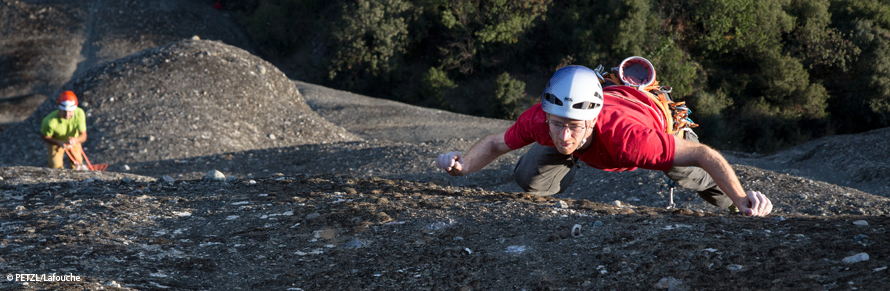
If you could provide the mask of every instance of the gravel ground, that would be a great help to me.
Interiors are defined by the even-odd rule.
[[[509,127],[509,122],[472,117],[361,96],[288,79],[277,67],[259,58],[223,12],[210,9],[210,1],[0,1],[3,30],[19,48],[3,47],[0,57],[42,46],[33,59],[68,70],[45,72],[22,67],[0,79],[5,94],[54,96],[62,89],[78,91],[89,117],[86,150],[93,162],[111,164],[106,173],[43,169],[43,146],[34,134],[41,118],[53,108],[51,101],[43,102],[29,118],[8,124],[0,137],[0,275],[13,274],[13,280],[0,280],[1,290],[499,290],[656,289],[679,290],[885,290],[890,277],[888,173],[888,129],[822,139],[772,155],[726,153],[745,188],[764,192],[776,205],[773,215],[759,219],[730,214],[707,205],[691,191],[675,190],[674,199],[679,209],[666,210],[670,193],[663,173],[643,170],[615,174],[582,167],[571,190],[551,198],[519,194],[510,174],[522,151],[506,154],[482,171],[465,177],[451,177],[434,168],[433,157],[442,152],[468,149],[479,136]],[[79,282],[17,281],[14,274],[73,275]],[[67,31],[81,42],[53,42]],[[48,41],[28,44],[26,35],[44,36]],[[222,171],[223,180],[204,178],[210,170]],[[40,57],[69,50],[68,58]],[[17,83],[27,74],[34,74],[33,83]]]

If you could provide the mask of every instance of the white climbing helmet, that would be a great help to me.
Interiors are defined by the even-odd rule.
[[[591,120],[595,119],[601,110],[603,105],[603,92],[601,84],[597,76],[594,71],[586,67],[573,65],[561,68],[555,72],[549,81],[542,95],[542,109],[547,113],[567,118],[579,120]]]

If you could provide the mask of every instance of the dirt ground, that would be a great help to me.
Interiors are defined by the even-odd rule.
[[[890,251],[887,216],[849,215],[817,216],[779,213],[762,218],[628,205],[619,206],[583,200],[559,199],[411,181],[327,175],[272,174],[267,177],[226,182],[192,180],[147,182],[112,172],[95,178],[73,177],[59,181],[34,183],[53,176],[74,174],[40,168],[20,167],[0,169],[6,182],[2,187],[2,268],[5,272],[72,274],[82,276],[82,282],[0,282],[2,289],[93,290],[97,289],[180,290],[571,290],[583,289],[758,290],[884,290],[888,283],[887,267]],[[866,262],[844,262],[860,252],[868,255]]]
[[[509,127],[509,121],[472,117],[352,94],[290,79],[273,64],[260,58],[225,12],[211,9],[212,1],[0,1],[0,30],[6,38],[0,53],[0,68],[16,68],[0,76],[0,153],[0,277],[0,290],[733,290],[887,290],[890,283],[890,172],[888,168],[890,129],[825,138],[770,155],[724,152],[746,189],[762,191],[775,203],[774,214],[760,219],[731,214],[706,204],[691,191],[677,189],[672,196],[678,208],[666,209],[672,193],[662,172],[643,170],[613,174],[582,166],[568,192],[550,197],[523,195],[512,180],[513,166],[524,151],[510,152],[479,172],[463,177],[451,177],[432,166],[436,154],[469,148],[479,137]],[[90,136],[85,146],[92,162],[110,164],[106,173],[45,169],[44,147],[33,132],[54,104],[38,96],[55,96],[60,89],[74,89],[84,102]],[[27,61],[8,61],[41,45]],[[65,70],[37,70],[47,63]],[[68,32],[70,42],[52,42]],[[207,177],[215,169],[221,177]]]

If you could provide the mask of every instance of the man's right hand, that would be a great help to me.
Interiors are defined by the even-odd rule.
[[[436,160],[436,164],[438,168],[445,170],[449,174],[453,176],[460,176],[462,171],[464,167],[464,162],[460,152],[458,151],[455,151],[443,154],[440,154]]]
[[[76,142],[75,138],[69,138],[69,140],[61,143],[61,147],[65,149],[70,149]]]

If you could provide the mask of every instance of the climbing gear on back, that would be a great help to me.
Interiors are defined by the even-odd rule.
[[[659,82],[655,79],[656,71],[650,62],[644,58],[636,56],[632,56],[622,61],[619,67],[612,68],[610,72],[606,72],[602,65],[598,66],[594,71],[600,81],[605,86],[624,85],[633,87],[649,96],[659,108],[666,119],[665,132],[682,137],[680,134],[698,126],[689,117],[691,111],[685,104],[685,102],[674,102],[671,97],[673,89],[669,86],[659,86]]]
[[[542,109],[547,113],[566,118],[581,120],[594,120],[602,109],[603,101],[603,95],[602,86],[596,73],[592,70],[586,67],[580,66],[567,66],[557,70],[547,84],[542,95]]]
[[[622,61],[618,68],[618,78],[625,84],[623,85],[634,87],[638,89],[647,87],[653,85],[656,79],[656,72],[653,66],[647,59],[637,56],[633,56]]]
[[[623,85],[633,87],[649,96],[654,102],[665,118],[664,131],[683,139],[686,134],[696,135],[691,129],[699,126],[688,117],[691,111],[683,102],[674,102],[671,97],[673,89],[669,86],[660,86],[656,78],[656,72],[653,65],[645,58],[637,56],[632,56],[623,60],[618,67],[611,68],[611,72],[606,72],[601,64],[594,71],[603,86],[610,86]],[[669,194],[669,205],[665,208],[669,210],[676,208],[673,197],[675,186],[674,181],[668,180]]]
[[[71,111],[76,110],[78,105],[78,101],[76,95],[71,91],[67,91],[62,92],[59,97],[57,103],[60,110],[67,111]]]

